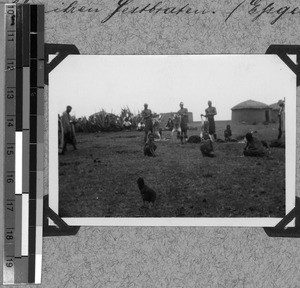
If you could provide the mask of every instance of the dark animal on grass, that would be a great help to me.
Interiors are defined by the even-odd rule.
[[[263,146],[264,147],[268,149],[270,149],[270,147],[268,143],[264,140],[261,140],[261,142]]]
[[[151,133],[149,133],[148,136],[148,138],[144,146],[144,155],[146,156],[150,156],[154,157],[156,156],[155,151],[157,148],[157,147],[154,141],[154,135]]]
[[[269,146],[273,148],[285,148],[285,144],[284,140],[280,139],[275,139],[277,140],[272,140]]]
[[[138,178],[137,182],[139,190],[140,190],[143,202],[143,207],[146,207],[145,204],[147,201],[149,206],[151,203],[153,206],[156,199],[156,192],[152,189],[145,185],[144,180],[145,179],[141,178],[142,177]]]
[[[211,139],[206,139],[208,140],[204,140],[201,142],[200,149],[201,152],[203,157],[215,157],[212,141]]]
[[[201,141],[201,137],[197,135],[193,135],[188,138],[187,143],[200,143]]]

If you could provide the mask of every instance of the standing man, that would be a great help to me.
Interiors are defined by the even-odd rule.
[[[279,121],[279,129],[278,127],[279,132],[278,137],[277,139],[281,139],[282,135],[282,134],[285,130],[285,102],[283,100],[279,100],[278,102],[279,108],[280,106],[278,115]]]
[[[188,137],[187,138],[188,121],[188,109],[186,108],[184,108],[184,103],[182,102],[180,102],[180,110],[178,112],[179,116],[180,114],[181,120],[180,126],[181,128],[181,136],[180,134],[181,143],[185,143]]]
[[[75,130],[73,122],[70,115],[72,108],[71,106],[67,106],[65,112],[63,112],[61,119],[63,129],[64,133],[64,143],[62,153],[63,155],[66,150],[67,150],[67,144],[70,143],[73,145],[74,150],[77,150],[76,145]]]
[[[217,112],[215,107],[212,107],[212,102],[210,101],[208,101],[208,107],[205,111],[206,115],[204,115],[207,119],[209,123],[209,134],[214,136],[215,141],[217,138],[215,129],[215,125],[214,116],[217,115]]]
[[[145,133],[144,141],[146,144],[148,134],[149,132],[153,133],[153,127],[152,116],[152,112],[149,108],[148,110],[148,105],[146,102],[144,105],[144,109],[141,114],[142,116],[145,127],[144,129]]]

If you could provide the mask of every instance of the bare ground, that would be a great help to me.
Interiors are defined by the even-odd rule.
[[[66,154],[59,157],[59,198],[60,216],[69,217],[283,217],[285,213],[285,149],[273,148],[270,157],[258,158],[242,157],[244,144],[234,143],[214,143],[216,158],[203,158],[200,152],[199,144],[188,144],[182,145],[176,138],[165,141],[157,142],[157,157],[144,157],[143,152],[143,132],[132,131],[92,134],[77,134],[78,150],[74,151],[70,145]],[[273,124],[268,126],[262,125],[249,126],[245,125],[232,125],[233,136],[243,135],[250,130],[257,130],[259,136],[265,140],[275,139],[277,135],[277,126]],[[136,183],[138,177],[143,177],[146,184],[157,192],[157,200],[155,206],[151,209],[142,208],[142,199]],[[217,122],[218,135],[222,138],[226,122]],[[189,131],[189,135],[199,135],[199,130]],[[169,138],[171,132],[164,132],[164,137]],[[200,123],[192,123],[196,128]]]

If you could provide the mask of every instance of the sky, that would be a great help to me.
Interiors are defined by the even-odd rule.
[[[269,105],[296,93],[296,75],[275,55],[125,55],[70,55],[49,74],[49,96],[54,100],[55,106],[49,109],[54,109],[56,114],[65,111],[67,105],[71,105],[73,109],[71,114],[77,117],[88,116],[103,109],[110,113],[119,114],[123,108],[128,106],[132,112],[137,113],[142,110],[145,102],[153,112],[162,113],[179,111],[179,102],[184,102],[184,106],[193,114],[194,121],[201,120],[200,115],[208,107],[207,103],[210,99],[217,110],[216,120],[231,120],[231,108],[239,103],[250,99],[262,102]]]

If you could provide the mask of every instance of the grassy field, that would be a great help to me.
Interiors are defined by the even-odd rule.
[[[143,152],[143,132],[133,131],[131,132],[119,132],[88,134],[77,134],[78,150],[74,151],[70,145],[65,155],[59,157],[59,212],[61,217],[283,217],[285,213],[285,149],[272,148],[270,156],[262,158],[242,157],[244,144],[238,143],[214,143],[216,158],[203,158],[200,152],[199,144],[188,144],[182,145],[176,138],[158,142],[157,157],[144,157]],[[218,137],[223,138],[223,134],[226,124],[231,124],[233,137],[243,135],[250,130],[257,131],[257,135],[263,140],[269,141],[277,137],[277,124],[251,126],[221,121],[216,123]],[[151,209],[142,208],[142,199],[136,182],[139,177],[143,177],[146,184],[157,192],[157,200],[155,206]],[[189,131],[188,135],[199,135],[199,123],[195,122],[189,126],[198,127],[198,130]],[[164,132],[163,137],[170,138],[170,132]]]

